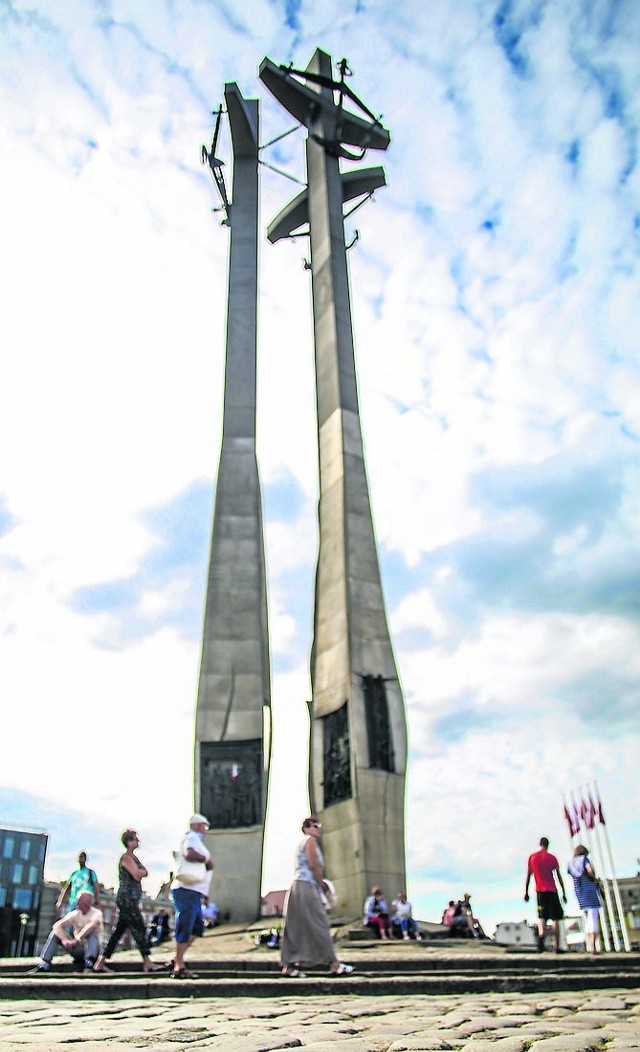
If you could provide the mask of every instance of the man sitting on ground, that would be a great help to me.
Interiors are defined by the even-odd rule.
[[[55,922],[42,952],[42,961],[29,975],[44,974],[50,971],[53,957],[60,948],[66,950],[74,959],[77,969],[91,972],[96,959],[99,955],[103,931],[103,917],[101,911],[93,905],[93,892],[83,891],[78,896],[75,908]],[[72,938],[68,934],[68,929],[72,929]]]

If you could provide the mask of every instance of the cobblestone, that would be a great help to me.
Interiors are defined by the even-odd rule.
[[[389,981],[383,992],[366,988],[355,994],[351,976],[325,993],[297,990],[295,981],[277,985],[277,993],[251,994],[252,977],[231,996],[182,988],[174,994],[175,983],[168,982],[151,996],[134,974],[129,982],[120,962],[137,961],[134,951],[118,955],[119,987],[116,998],[103,989],[101,999],[97,999],[98,980],[90,980],[82,999],[72,999],[63,987],[53,999],[43,990],[32,999],[11,999],[10,983],[4,985],[0,1002],[0,1052],[69,1052],[81,1045],[80,1052],[264,1052],[298,1047],[306,1052],[581,1052],[629,1052],[640,1049],[640,989],[613,981],[602,987],[581,988],[575,981],[576,961],[542,961],[542,965],[552,972],[560,962],[574,984],[563,989],[523,993],[505,986],[482,993],[407,992],[396,947],[376,947],[375,953],[357,945],[347,947],[359,974],[379,975],[372,967],[376,960],[387,962]],[[466,949],[442,951],[412,944],[401,948],[429,966],[455,954],[463,975],[472,957]],[[505,961],[499,949],[482,944],[474,950],[473,963],[491,973]],[[231,971],[239,971],[241,963],[265,960],[246,936],[238,936],[230,951],[239,956]],[[221,939],[205,939],[200,951],[204,960],[217,961]],[[511,974],[518,974],[518,958],[508,961]]]
[[[239,998],[232,1001],[218,998],[138,1000],[133,998],[116,1002],[40,1001],[3,1001],[0,1005],[0,1049],[4,1052],[69,1052],[74,1044],[82,1044],[82,1052],[131,1052],[148,1049],[157,1052],[197,1052],[224,1048],[233,1052],[275,1052],[280,1049],[301,1048],[308,1052],[454,1052],[601,1052],[623,1052],[640,1048],[639,991],[612,991],[607,997],[594,997],[592,992],[561,994],[466,995],[399,997],[359,997],[356,1002],[345,990],[336,992],[328,1009],[325,996],[288,997],[272,1005],[258,998]]]

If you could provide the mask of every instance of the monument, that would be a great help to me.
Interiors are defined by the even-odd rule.
[[[306,71],[276,65],[266,57],[260,65],[260,78],[277,100],[308,130],[306,141],[307,187],[271,223],[267,236],[272,243],[297,232],[310,235],[319,451],[319,549],[316,577],[313,648],[311,657],[310,756],[309,786],[312,809],[322,817],[326,872],[335,885],[341,912],[356,917],[372,885],[380,884],[389,896],[406,886],[404,824],[407,742],[405,709],[386,618],[364,458],[357,391],[343,212],[343,203],[371,193],[386,182],[381,168],[340,172],[340,160],[361,160],[367,149],[387,149],[389,134],[346,84],[347,62],[340,63],[340,80],[334,80],[330,55],[317,49]]]
[[[230,125],[233,154],[233,175],[231,201],[227,195],[221,162],[215,155],[221,115],[219,111],[211,150],[203,149],[203,159],[211,168],[230,233],[223,431],[215,498],[196,715],[195,752],[195,809],[204,813],[212,826],[206,836],[215,864],[211,894],[223,915],[234,921],[251,921],[260,916],[263,846],[271,739],[270,670],[261,494],[255,443],[256,399],[258,173],[259,101],[243,98],[236,84],[225,84],[225,102]]]

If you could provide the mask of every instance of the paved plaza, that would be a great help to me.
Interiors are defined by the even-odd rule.
[[[296,996],[293,984],[290,994],[271,1003],[267,998],[137,999],[110,1001],[1,1001],[0,1006],[0,1049],[13,1051],[68,1052],[77,1045],[85,1052],[114,1052],[146,1048],[157,1052],[195,1052],[200,1049],[226,1049],[232,1052],[257,1052],[300,1047],[308,1052],[344,1049],[348,1052],[403,1052],[412,1050],[468,1050],[474,1052],[582,1052],[640,1049],[640,991],[614,990],[601,993],[504,994],[429,996],[351,996],[346,979],[330,996]]]
[[[597,962],[579,954],[512,955],[490,943],[366,945],[340,940],[339,956],[356,964],[356,973],[343,979],[329,979],[325,974],[311,973],[306,981],[280,978],[276,953],[254,945],[251,932],[230,934],[215,931],[193,946],[191,964],[202,972],[199,980],[179,982],[163,977],[143,978],[136,951],[119,952],[112,961],[116,976],[73,977],[66,958],[57,958],[54,979],[24,978],[30,962],[0,961],[0,1051],[7,1052],[70,1052],[76,1046],[84,1052],[131,1052],[136,1049],[169,1052],[221,1049],[238,1052],[299,1048],[309,1052],[416,1052],[420,1050],[463,1050],[473,1052],[612,1052],[640,1048],[640,961],[637,955],[606,955]],[[153,954],[157,961],[169,960],[169,944]],[[480,981],[491,988],[474,987]]]

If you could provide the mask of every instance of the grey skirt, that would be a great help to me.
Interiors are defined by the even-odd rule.
[[[317,885],[307,881],[295,880],[289,890],[285,904],[285,922],[282,941],[281,956],[281,964],[285,968],[297,963],[308,965],[324,965],[329,966],[337,959],[332,939],[328,915],[322,903]]]

